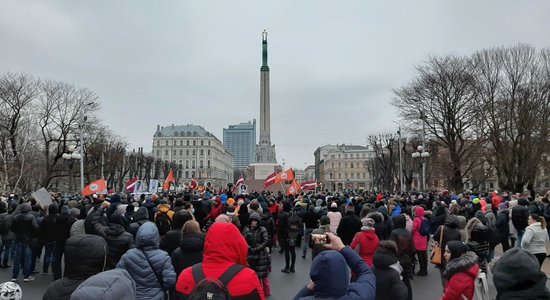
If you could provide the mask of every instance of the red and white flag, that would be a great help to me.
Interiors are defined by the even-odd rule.
[[[274,172],[265,179],[264,184],[264,188],[266,188],[270,186],[275,183],[276,183],[277,173],[278,172]]]
[[[132,179],[125,184],[125,189],[129,192],[133,192],[135,188],[136,183],[138,180],[138,178],[136,177]]]
[[[242,184],[245,184],[244,178],[242,174],[241,174],[239,179],[237,181],[233,187],[232,192]]]
[[[312,180],[312,181],[303,182],[301,185],[301,189],[304,190],[315,190],[317,186],[317,182],[316,180]]]
[[[192,178],[191,185],[191,189],[193,190],[197,189],[198,185],[197,182],[193,176]]]

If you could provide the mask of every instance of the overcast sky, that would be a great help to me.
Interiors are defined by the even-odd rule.
[[[146,152],[151,151],[152,137],[157,125],[199,123],[223,141],[222,128],[259,117],[259,88],[261,57],[261,33],[265,28],[268,32],[271,85],[271,129],[279,163],[284,159],[287,165],[301,169],[314,162],[313,153],[317,147],[328,144],[365,144],[368,134],[395,132],[397,115],[391,105],[392,90],[406,84],[414,75],[414,66],[422,63],[428,55],[465,54],[484,48],[529,43],[538,48],[550,47],[550,1],[318,1],[103,1],[0,1],[0,72],[25,72],[37,77],[68,82],[94,90],[99,95],[101,104],[100,117],[113,131],[126,139],[132,148],[143,147]]]

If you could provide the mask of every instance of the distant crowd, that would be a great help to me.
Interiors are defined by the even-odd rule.
[[[295,278],[304,281],[304,288],[296,292],[295,299],[414,299],[410,281],[416,276],[427,276],[430,263],[436,266],[441,278],[441,299],[490,299],[492,293],[499,299],[550,299],[542,266],[546,258],[546,245],[549,240],[550,202],[547,195],[515,194],[505,192],[453,194],[449,192],[403,193],[350,192],[346,193],[323,192],[286,196],[281,193],[255,193],[235,196],[229,191],[217,193],[207,190],[199,195],[193,191],[147,195],[94,195],[73,200],[51,192],[51,204],[44,206],[34,199],[8,195],[0,198],[0,267],[12,269],[12,282],[25,284],[34,280],[37,272],[53,278],[42,299],[263,299],[278,291],[272,290],[269,280],[273,252],[284,254],[285,265],[280,272],[295,274],[297,252],[304,259],[312,258],[309,279]],[[0,294],[14,296],[1,299],[17,299],[19,285],[1,284]],[[500,245],[504,254],[495,260],[495,248]],[[489,291],[490,281],[496,290]]]

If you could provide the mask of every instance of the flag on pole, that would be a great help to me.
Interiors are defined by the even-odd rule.
[[[266,188],[270,186],[275,183],[276,183],[275,181],[277,177],[277,173],[275,172],[274,172],[265,179],[264,184],[264,188]]]
[[[136,183],[138,180],[138,178],[136,177],[132,179],[125,184],[125,190],[129,192],[133,192],[135,188]]]
[[[193,190],[197,189],[198,185],[197,182],[193,176],[192,178],[191,185],[191,189]]]
[[[232,191],[233,193],[235,189],[240,186],[240,185],[245,183],[244,178],[241,172],[240,178],[237,181],[233,187]]]
[[[170,169],[170,171],[163,185],[163,190],[169,190],[171,181],[172,182],[175,182],[175,178],[172,169]]]
[[[301,185],[301,189],[305,191],[306,190],[315,190],[317,186],[317,182],[316,180],[312,180],[312,181],[303,182]]]
[[[293,181],[287,192],[287,195],[295,195],[299,193],[300,189],[300,185],[294,180]]]
[[[104,179],[100,179],[91,183],[87,186],[86,186],[82,192],[82,196],[88,196],[97,193],[105,191],[107,186],[106,182]]]
[[[285,182],[294,180],[295,176],[294,175],[294,170],[291,168],[279,174],[277,174],[275,181],[275,183],[283,183]]]

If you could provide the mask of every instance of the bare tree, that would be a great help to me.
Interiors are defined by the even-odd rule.
[[[479,155],[478,149],[484,142],[485,138],[480,128],[480,110],[476,102],[477,98],[477,92],[475,80],[471,67],[467,60],[453,56],[440,57],[430,57],[425,64],[417,67],[417,75],[410,84],[394,91],[395,95],[392,103],[398,110],[404,122],[417,131],[425,127],[428,138],[432,139],[446,151],[450,164],[450,187],[456,191],[463,189],[463,183],[464,179],[474,166],[475,157]]]
[[[396,188],[396,180],[399,169],[398,165],[399,161],[399,154],[398,149],[399,145],[397,136],[392,134],[383,134],[379,135],[372,135],[368,137],[368,141],[374,151],[375,156],[371,166],[373,169],[373,179],[377,185],[386,191],[394,191]]]
[[[482,118],[483,124],[490,142],[490,151],[487,159],[495,167],[500,187],[506,190],[522,193],[527,185],[533,186],[536,174],[542,161],[542,155],[549,146],[550,132],[550,49],[545,49],[537,53],[534,47],[527,45],[519,45],[513,47],[492,49],[479,51],[471,57],[471,61],[476,71],[477,85],[477,101],[481,104],[486,117]]]

